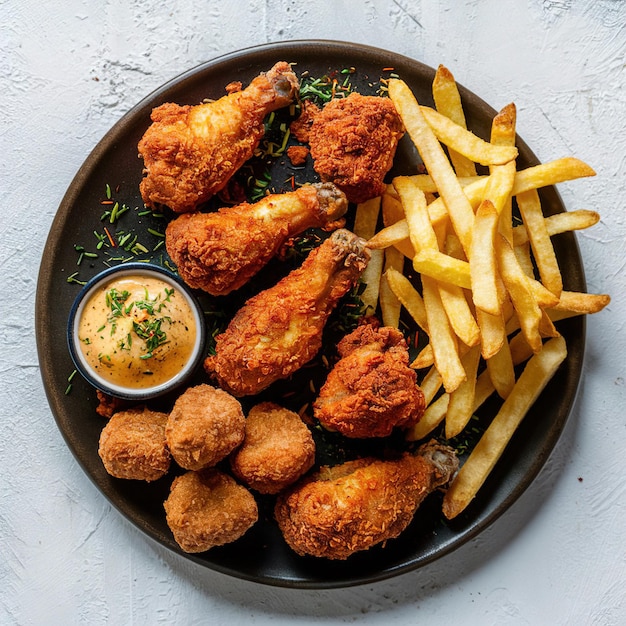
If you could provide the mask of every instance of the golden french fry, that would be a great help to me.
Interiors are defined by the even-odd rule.
[[[501,165],[514,160],[518,154],[517,148],[510,146],[498,146],[485,141],[432,108],[425,106],[420,106],[421,111],[426,121],[439,141],[456,152],[481,165]]]
[[[385,249],[385,260],[380,284],[379,299],[383,324],[386,326],[398,327],[399,323],[401,308],[401,304],[389,285],[386,276],[390,270],[395,270],[401,274],[404,264],[404,256],[394,247]]]
[[[370,250],[370,259],[361,277],[366,286],[361,296],[362,301],[367,310],[374,314],[378,304],[380,283],[384,260],[384,252],[381,250]],[[353,228],[353,232],[366,240],[372,237],[376,231],[377,224],[380,211],[381,201],[380,196],[359,204],[356,206],[355,220]]]
[[[473,414],[475,397],[475,390],[478,366],[480,355],[480,346],[474,346],[463,355],[461,361],[466,373],[466,379],[460,384],[458,388],[451,393],[445,420],[445,435],[447,439],[453,438],[463,431]]]
[[[438,194],[438,189],[436,183],[430,175],[426,174],[415,174],[410,176],[413,180],[415,185],[426,194]],[[472,184],[485,180],[488,177],[481,175],[474,175],[472,176],[461,176],[457,177],[459,184],[464,188]]]
[[[469,263],[447,255],[438,251],[429,249],[425,249],[416,254],[413,260],[414,269],[423,275],[467,289],[471,288],[470,266]]]
[[[496,251],[501,275],[519,319],[521,329],[535,353],[541,350],[542,343],[539,328],[542,312],[531,290],[528,278],[519,265],[512,248],[504,237],[498,236],[496,240]]]
[[[564,338],[555,338],[547,342],[541,351],[530,359],[511,392],[489,426],[452,482],[444,497],[443,512],[447,519],[452,519],[464,510],[473,499],[502,454],[522,420],[566,357],[567,351]]]
[[[429,370],[420,383],[420,386],[424,395],[426,405],[428,406],[432,401],[439,391],[443,383],[441,375],[436,367],[432,366]]]
[[[426,312],[422,297],[411,283],[408,278],[401,273],[397,268],[389,267],[385,272],[385,276],[388,284],[392,292],[397,299],[407,311],[421,329],[428,334],[428,326]]]
[[[438,244],[436,235],[431,223],[427,208],[426,198],[423,191],[417,187],[411,177],[404,176],[394,178],[393,185],[398,193],[402,204],[409,231],[409,239],[416,253],[425,248],[430,248],[438,251]]]
[[[442,147],[425,118],[413,94],[407,85],[400,79],[390,79],[388,85],[389,94],[400,116],[409,135],[416,147],[429,173],[435,181],[437,188],[452,222],[465,250],[469,251],[474,218],[474,211],[458,181],[450,163]]]
[[[438,112],[444,115],[461,127],[466,128],[466,122],[460,95],[455,79],[451,72],[445,66],[440,65],[437,70],[433,81],[432,90],[435,106]],[[476,171],[475,164],[469,159],[453,150],[449,150],[450,159],[456,172],[458,177],[471,176],[476,176]]]
[[[543,164],[527,168],[516,173],[515,180],[511,194],[516,195],[534,189],[557,184],[562,182],[595,175],[595,171],[589,166],[580,160],[573,157],[566,157]],[[371,247],[386,247],[408,238],[408,228],[405,220],[401,220],[379,232],[374,239],[380,238],[382,245]],[[474,211],[483,200],[489,177],[484,177],[466,187],[462,190]],[[448,214],[446,204],[442,198],[438,198],[428,205],[429,213],[434,228],[439,221],[447,218]],[[384,233],[385,229],[391,232]]]
[[[432,346],[435,364],[442,378],[444,387],[449,393],[455,390],[465,379],[465,372],[459,356],[458,348],[455,336],[450,326],[441,301],[436,281],[427,276],[422,276],[423,296],[429,332],[430,342]]]
[[[469,261],[471,281],[472,297],[476,307],[494,316],[500,313],[502,304],[498,287],[498,281],[497,264],[495,254],[495,237],[498,230],[499,216],[496,209],[490,200],[484,200],[477,210]]]
[[[437,400],[428,405],[418,423],[408,430],[405,436],[408,441],[418,441],[425,438],[429,434],[444,420],[449,405],[450,395],[446,393],[441,395]]]
[[[525,225],[541,281],[548,290],[559,297],[563,287],[562,277],[551,240],[545,222],[538,193],[536,190],[531,190],[518,195],[516,198],[522,219]]]
[[[410,367],[414,369],[424,369],[433,366],[434,362],[434,357],[431,344],[427,344],[418,354],[415,358],[410,364]]]
[[[447,283],[439,282],[438,286],[443,306],[451,326],[455,333],[464,344],[471,347],[477,345],[480,341],[480,330],[467,301],[464,290],[460,287]]]
[[[596,224],[600,219],[600,215],[594,211],[581,209],[574,211],[568,211],[552,215],[544,218],[545,226],[548,233],[551,236],[565,232],[586,229]],[[514,246],[522,245],[528,242],[528,233],[525,225],[521,224],[513,228],[513,242]]]
[[[399,221],[404,221],[404,209],[396,192],[392,185],[388,185],[387,190],[382,197],[382,207],[383,223],[385,227],[392,225]],[[398,241],[393,241],[390,245],[394,246],[406,257],[412,259],[415,255],[415,251],[408,238],[408,226],[407,228],[407,237]],[[372,240],[368,241],[368,246],[372,241],[376,241],[376,235]],[[377,247],[388,247],[385,245],[381,245]],[[375,249],[377,246],[373,246]]]
[[[481,348],[483,359],[489,359],[499,352],[506,340],[505,324],[502,313],[496,315],[492,315],[480,309],[476,309],[476,318],[481,334]]]
[[[593,314],[602,310],[610,303],[611,299],[609,295],[603,294],[592,294],[580,292],[573,292],[563,290],[558,303],[552,308],[548,312],[549,317],[554,321],[568,317],[584,314]]]
[[[511,353],[509,343],[505,341],[502,346],[502,348],[486,361],[487,371],[491,381],[495,390],[501,398],[506,398],[510,393],[515,383],[515,375],[513,359]]]

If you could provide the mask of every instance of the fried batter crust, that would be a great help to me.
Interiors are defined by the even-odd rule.
[[[271,402],[264,402],[253,407],[247,416],[244,443],[231,456],[230,460],[233,473],[248,486],[263,494],[275,494],[294,482],[313,466],[315,459],[315,444],[311,433],[298,414]]]
[[[306,477],[278,496],[275,508],[275,517],[286,542],[298,554],[337,560],[343,560],[356,553],[398,536],[411,522],[417,509],[426,496],[440,486],[447,484],[458,468],[458,461],[453,450],[436,443],[429,443],[414,455],[407,453],[397,460],[382,460],[363,458],[330,468],[324,467],[310,477]]]
[[[166,103],[152,110],[151,124],[138,144],[139,155],[143,158],[145,175],[140,184],[140,191],[145,204],[153,209],[164,204],[177,213],[192,211],[223,188],[231,177],[253,154],[264,134],[264,118],[270,112],[286,106],[293,101],[299,85],[297,78],[287,62],[279,62],[267,72],[256,77],[246,89],[232,91],[216,101],[195,105],[180,106],[174,103]]]
[[[207,384],[202,384],[188,389],[178,397],[168,418],[165,433],[171,454],[175,461],[184,469],[197,470],[214,465],[226,457],[243,441],[245,428],[245,417],[240,403],[228,393]]]
[[[164,504],[167,523],[172,532],[177,543],[185,552],[192,553],[204,552],[216,546],[227,544],[237,540],[251,528],[258,519],[258,507],[252,494],[228,475],[214,468],[208,468],[199,472],[191,471],[178,477],[173,481],[169,495]]]
[[[341,357],[330,372],[314,404],[314,416],[326,427],[338,431],[344,435],[353,438],[384,437],[390,435],[394,427],[408,427],[416,423],[423,414],[425,406],[424,396],[417,384],[415,371],[409,367],[409,355],[405,339],[400,331],[391,327],[377,328],[371,324],[362,324],[338,343],[338,351]]]
[[[168,417],[166,413],[151,411],[143,406],[114,413],[101,432],[98,452],[107,472],[116,478],[142,480],[149,482],[159,479],[168,472],[170,465],[170,454],[167,448],[165,434],[165,427]]]
[[[323,180],[334,182],[346,195],[351,202],[359,203],[381,195],[385,188],[384,177],[391,168],[398,143],[404,132],[402,121],[390,99],[353,93],[346,98],[332,100],[318,113],[313,118],[308,135],[314,167]]]

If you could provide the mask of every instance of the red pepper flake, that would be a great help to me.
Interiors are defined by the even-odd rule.
[[[393,67],[386,67],[381,70],[383,71],[390,72],[395,70],[395,68]]]
[[[110,205],[114,204],[114,201],[112,200],[104,200],[100,202],[102,203],[100,204],[105,205]]]

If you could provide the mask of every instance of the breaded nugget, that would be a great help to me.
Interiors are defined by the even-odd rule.
[[[332,182],[344,192],[350,202],[359,203],[381,195],[385,188],[384,177],[391,168],[398,143],[404,132],[404,126],[391,100],[387,98],[352,93],[348,97],[331,100],[313,119],[308,135],[315,170],[323,181]]]
[[[169,416],[165,430],[168,445],[173,458],[181,467],[191,470],[197,470],[214,465],[226,457],[242,442],[244,437],[245,419],[241,405],[236,399],[226,392],[206,384],[202,384],[188,389],[177,399]]]
[[[313,466],[315,459],[315,444],[311,433],[298,414],[294,412],[270,402],[265,402],[252,407],[246,420],[245,438],[241,447],[234,452],[230,459],[233,473],[246,484],[260,493],[275,494],[294,482]]]
[[[252,494],[228,475],[214,468],[209,468],[199,471],[190,471],[174,480],[168,497],[164,503],[167,523],[180,547],[186,552],[191,553],[203,552],[213,547],[230,543],[240,538],[258,520],[258,507]]]
[[[342,560],[357,552],[398,536],[411,522],[417,509],[426,496],[440,486],[447,484],[458,468],[458,460],[453,450],[433,441],[421,447],[417,454],[406,453],[397,460],[358,459],[331,468],[325,467],[310,477],[306,477],[278,496],[275,508],[275,516],[286,542],[297,554]]]
[[[168,472],[170,465],[170,454],[167,448],[165,434],[165,427],[168,417],[166,413],[152,411],[143,407],[118,412],[113,414],[101,433],[98,452],[108,473],[117,478],[143,480],[150,482],[159,479]]]
[[[384,437],[390,435],[394,428],[412,426],[422,417],[425,407],[424,394],[417,384],[415,371],[409,367],[409,352],[403,335],[397,328],[387,327],[378,328],[372,324],[362,324],[342,339],[337,346],[341,358],[330,372],[314,404],[314,416],[326,427],[353,438]]]

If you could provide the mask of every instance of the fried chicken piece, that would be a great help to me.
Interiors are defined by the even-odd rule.
[[[169,495],[164,504],[167,523],[178,545],[187,553],[204,552],[216,546],[234,542],[246,533],[258,521],[258,508],[254,497],[248,490],[226,474],[214,468],[208,468],[200,471],[190,471],[178,477],[173,481]]]
[[[263,494],[275,494],[296,481],[313,466],[315,459],[315,444],[311,433],[298,414],[271,402],[264,402],[252,407],[246,419],[244,443],[230,457],[231,467],[234,475],[250,487]]]
[[[276,380],[286,378],[314,357],[321,347],[323,330],[328,318],[340,299],[352,288],[367,265],[369,254],[363,239],[344,229],[339,229],[317,248],[312,251],[300,267],[294,270],[272,287],[254,296],[236,313],[226,330],[216,337],[215,354],[205,360],[205,370],[216,379],[221,387],[237,397],[259,393]]]
[[[179,213],[192,211],[223,188],[231,177],[253,154],[264,134],[264,119],[267,114],[292,103],[299,89],[298,79],[287,62],[279,62],[268,71],[255,78],[246,89],[231,92],[216,101],[195,105],[180,106],[173,103],[166,103],[154,109],[151,115],[152,123],[138,144],[139,155],[143,158],[145,175],[140,185],[141,194],[146,206],[153,208],[164,205]]]
[[[139,407],[114,413],[101,432],[98,451],[107,472],[116,478],[142,480],[149,482],[159,479],[168,472],[170,465],[170,454],[166,444],[165,427],[168,417],[166,413],[152,411],[144,407]]]
[[[169,449],[174,460],[184,469],[197,470],[214,465],[229,455],[243,441],[245,429],[245,418],[240,402],[224,391],[206,384],[202,384],[188,389],[177,398],[167,421],[165,432]]]
[[[242,286],[274,256],[288,239],[314,226],[331,230],[342,224],[339,220],[345,214],[348,205],[344,194],[331,183],[319,183],[301,187],[293,192],[269,195],[253,205],[245,203],[232,207],[226,207],[212,213],[190,213],[179,216],[169,224],[166,230],[166,249],[177,266],[180,276],[190,287],[202,289],[213,295],[225,295]]]
[[[398,536],[411,522],[417,509],[427,495],[450,481],[458,467],[458,459],[452,449],[433,441],[422,446],[416,454],[405,453],[397,460],[380,460],[365,458],[347,462],[336,467],[323,467],[311,477],[306,477],[278,496],[275,508],[275,517],[286,542],[297,554],[342,560],[353,554]]]
[[[424,395],[416,382],[416,372],[409,367],[409,355],[405,338],[399,330],[391,327],[376,328],[373,324],[362,324],[339,342],[337,348],[341,358],[330,372],[314,404],[314,415],[322,425],[352,438],[383,437],[390,435],[394,427],[408,427],[414,425],[421,417],[425,408]]]
[[[387,98],[352,93],[347,98],[331,100],[313,119],[309,132],[309,139],[314,168],[324,181],[334,182],[345,193],[350,202],[359,203],[381,195],[385,188],[384,177],[391,168],[398,143],[404,132],[403,124],[391,100]]]

